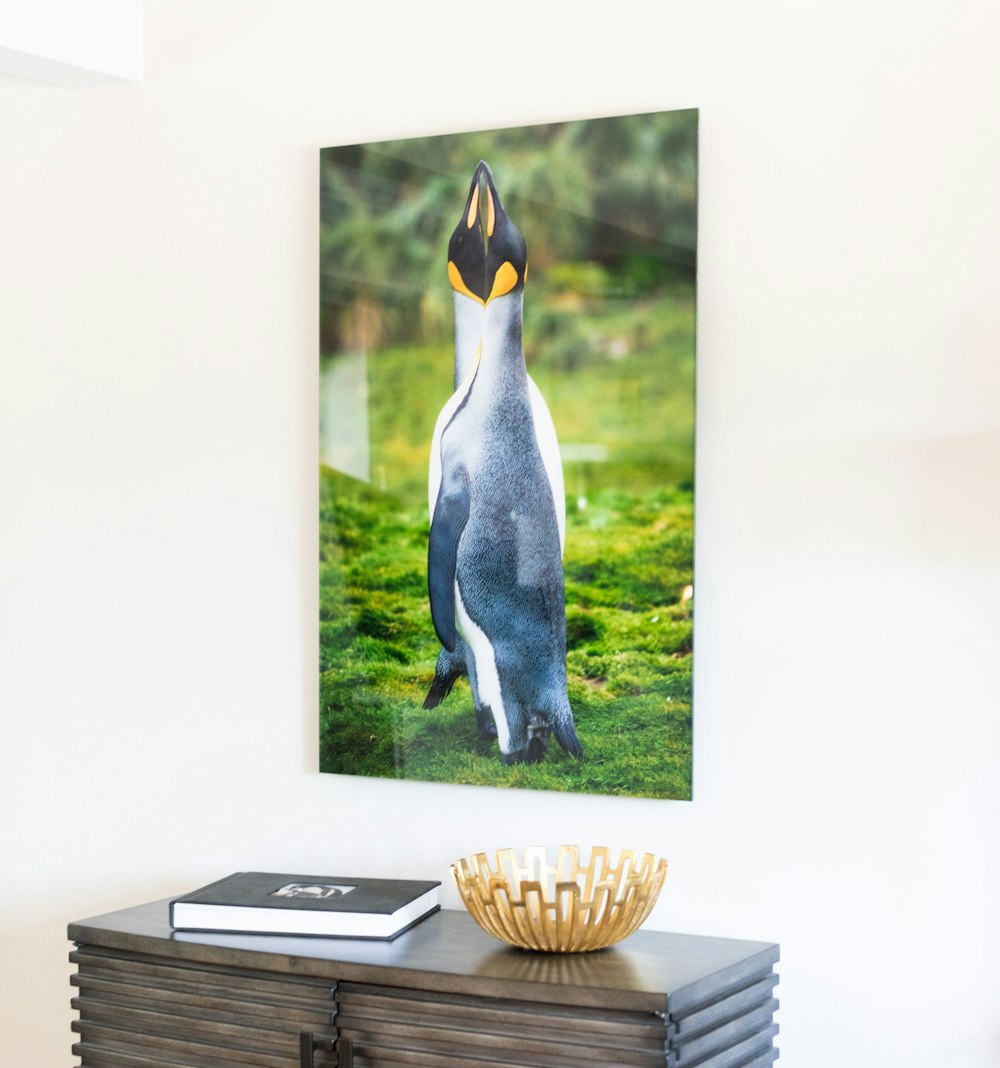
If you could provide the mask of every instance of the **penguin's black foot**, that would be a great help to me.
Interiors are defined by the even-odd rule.
[[[502,755],[505,764],[524,763],[532,764],[542,762],[547,752],[550,730],[545,724],[530,724],[528,731],[528,738],[526,746]]]
[[[539,748],[533,739],[526,747],[506,753],[501,755],[502,762],[506,765],[511,765],[523,763],[539,763],[545,756],[544,747],[539,753]]]
[[[525,763],[537,763],[543,760],[547,751],[551,728],[548,724],[539,718],[532,718],[528,726],[528,743],[526,751]]]
[[[532,737],[529,741],[526,752],[525,763],[538,763],[544,760],[547,749],[547,737]]]

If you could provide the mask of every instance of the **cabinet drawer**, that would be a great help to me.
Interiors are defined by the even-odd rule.
[[[668,1029],[662,1017],[651,1013],[570,1008],[566,1006],[499,998],[488,1000],[455,994],[417,992],[410,989],[342,983],[337,986],[337,1032],[353,1041],[356,1065],[489,1063],[542,1068],[567,1065],[664,1066]]]

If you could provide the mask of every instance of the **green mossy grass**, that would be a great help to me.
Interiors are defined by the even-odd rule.
[[[427,516],[404,511],[396,501],[326,468],[322,472],[321,653],[321,768],[331,772],[553,790],[676,798],[690,795],[691,711],[691,618],[680,597],[688,575],[677,561],[690,556],[691,524],[690,491],[677,491],[657,506],[664,522],[652,525],[644,520],[651,500],[640,497],[632,509],[622,509],[620,494],[615,494],[613,538],[602,544],[586,535],[588,520],[601,505],[600,492],[589,501],[586,515],[570,513],[566,557],[568,690],[578,733],[587,752],[582,762],[568,758],[554,742],[544,764],[510,767],[501,764],[496,743],[478,739],[468,684],[462,679],[438,709],[421,709],[439,649],[430,619],[425,577]],[[337,542],[340,514],[346,514],[348,549]],[[670,601],[650,599],[650,593],[669,591]],[[408,515],[413,528],[400,536]]]

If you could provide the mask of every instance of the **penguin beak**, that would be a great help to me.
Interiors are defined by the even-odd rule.
[[[481,173],[482,181],[485,191],[484,196],[485,202],[480,211],[486,216],[483,220],[483,228],[487,241],[492,237],[495,231],[498,215],[506,216],[491,170],[485,161],[481,161],[477,168],[477,173]]]
[[[480,161],[474,173],[467,198],[464,217],[467,230],[473,229],[480,214],[481,190],[484,168],[488,173],[488,167],[484,161]]]
[[[491,169],[485,160],[481,160],[475,169],[465,207],[465,225],[468,230],[472,230],[478,218],[482,233],[487,243],[494,234],[499,220],[508,218],[504,209]]]

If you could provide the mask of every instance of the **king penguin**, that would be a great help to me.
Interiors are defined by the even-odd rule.
[[[563,495],[553,493],[552,452],[558,468],[558,449],[547,408],[541,400],[547,421],[537,414],[540,395],[526,373],[521,335],[527,257],[524,239],[505,211],[486,162],[478,165],[463,217],[467,234],[452,235],[448,271],[456,297],[456,390],[441,412],[434,434],[430,474],[431,522],[428,555],[428,582],[432,618],[449,671],[467,671],[482,731],[487,712],[492,720],[504,763],[543,759],[551,732],[570,755],[582,757],[566,690],[565,609],[562,558],[564,531]],[[480,284],[476,261],[477,244],[484,245],[485,270]],[[481,307],[479,340],[475,332],[477,304]]]
[[[461,394],[463,384],[474,369],[481,350],[486,301],[490,291],[486,277],[486,243],[491,234],[484,233],[480,210],[482,187],[490,167],[481,160],[474,172],[461,217],[450,238],[448,249],[448,275],[453,291],[455,331],[453,386],[457,396]],[[560,541],[560,551],[564,553],[566,516],[564,480],[556,432],[552,416],[541,392],[529,374],[527,380],[535,433],[556,507]],[[436,707],[450,692],[456,680],[467,673],[464,643],[460,636],[454,650],[442,649],[437,660],[434,677],[423,705],[425,709]],[[455,404],[447,404],[439,417],[433,436],[428,483],[429,512],[432,522],[440,483],[440,436]],[[477,706],[475,710],[481,738],[496,738],[496,727],[489,711]],[[496,216],[487,211],[487,227],[495,227]]]

